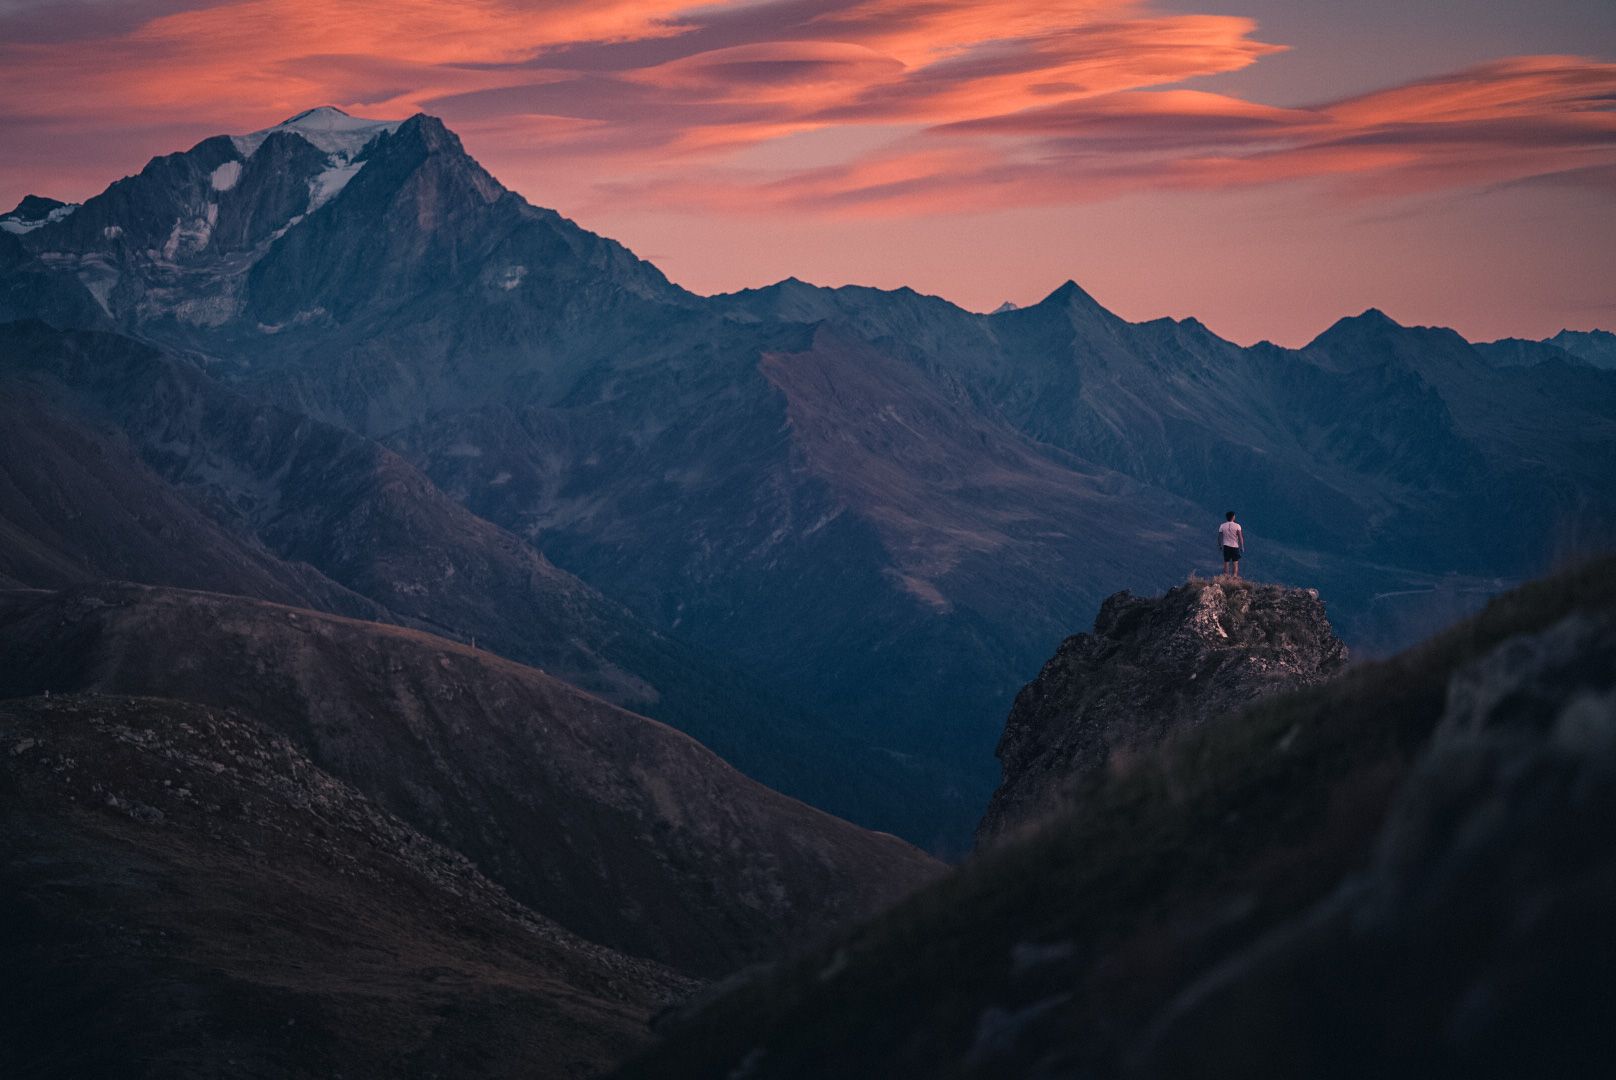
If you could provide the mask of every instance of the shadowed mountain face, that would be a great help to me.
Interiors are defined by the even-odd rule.
[[[1161,1077],[1559,1076],[1600,1073],[1616,1045],[1607,1016],[1616,954],[1609,918],[1616,882],[1616,563],[1610,558],[1503,595],[1478,616],[1391,660],[1359,664],[1324,684],[1265,698],[1083,779],[1069,811],[1032,836],[993,849],[881,917],[715,998],[664,1027],[664,1044],[616,1075],[627,1078],[894,1076],[958,1078],[1110,1076]],[[1116,661],[1130,661],[1130,638],[1121,637]]]
[[[1560,348],[1586,364],[1608,370],[1616,369],[1616,334],[1603,330],[1594,330],[1584,332],[1562,330],[1544,343]]]
[[[339,121],[346,142],[331,142],[326,116],[160,158],[68,215],[0,242],[0,285],[9,304],[61,326],[108,326],[173,350],[209,376],[153,407],[184,416],[219,387],[392,451],[386,468],[413,470],[386,489],[404,521],[418,504],[465,510],[464,537],[484,528],[632,612],[642,626],[695,647],[790,709],[779,730],[813,733],[778,753],[729,731],[621,692],[648,669],[599,648],[626,676],[588,684],[693,731],[766,781],[928,845],[959,850],[992,786],[991,746],[1010,700],[1062,637],[1118,588],[1157,589],[1214,564],[1214,527],[1229,507],[1242,512],[1255,574],[1324,590],[1344,638],[1378,652],[1476,605],[1488,593],[1616,530],[1616,375],[1583,362],[1507,367],[1448,332],[1400,327],[1375,311],[1338,324],[1304,350],[1233,346],[1193,320],[1125,323],[1069,282],[1039,304],[982,317],[908,290],[821,289],[795,281],[712,299],[687,294],[622,247],[502,189],[432,117],[385,124]],[[539,661],[539,636],[500,623],[511,576],[469,574],[456,554],[429,573],[371,578],[318,560],[275,520],[251,528],[261,542],[396,611]],[[239,506],[262,481],[217,469],[206,478],[174,457],[158,469],[219,506]],[[347,478],[310,473],[300,520],[318,537],[352,500]],[[178,434],[162,448],[134,437],[148,460],[206,441]],[[555,629],[594,650],[595,631]]]
[[[310,761],[297,743],[240,713],[175,701],[96,694],[0,701],[0,949],[7,959],[0,1006],[0,1073],[38,1078],[215,1076],[394,1077],[402,1075],[571,1076],[594,1074],[645,1042],[647,1017],[692,987],[688,978],[580,939],[517,903],[468,863]]]
[[[0,606],[0,697],[90,691],[180,700],[239,711],[297,746],[315,764],[437,842],[465,855],[515,899],[589,940],[708,977],[780,951],[895,899],[935,873],[935,862],[893,837],[869,833],[749,781],[684,734],[613,707],[530,668],[431,635],[220,595],[105,584],[50,594],[11,594]]]

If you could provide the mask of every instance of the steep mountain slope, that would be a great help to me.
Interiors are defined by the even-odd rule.
[[[1325,681],[1341,672],[1348,652],[1332,630],[1316,592],[1225,579],[1187,583],[1153,599],[1118,593],[1103,603],[1091,633],[1068,637],[1036,678],[1018,694],[997,749],[1004,776],[977,831],[978,845],[1000,840],[1058,814],[1095,773],[1150,751],[1170,737],[1235,712],[1258,697]]]
[[[517,900],[590,940],[702,975],[722,974],[747,961],[767,957],[897,898],[934,874],[938,864],[894,837],[866,832],[749,781],[689,737],[588,696],[536,670],[431,635],[226,596],[103,584],[52,594],[10,594],[0,608],[0,697],[88,691],[171,698],[240,711],[293,743],[316,764],[433,839],[466,856]]]
[[[13,233],[0,230],[0,322],[18,319],[38,318],[57,326],[96,327],[107,325],[109,320],[91,293],[77,280],[62,273],[31,253]]]
[[[461,857],[426,838],[312,763],[294,743],[239,713],[172,701],[93,695],[0,701],[0,951],[8,958],[0,995],[0,1073],[41,1078],[259,1075],[284,1077],[438,1075],[565,1077],[595,1073],[646,1040],[646,1019],[690,982],[650,962],[625,957],[579,939],[512,901]]]
[[[1474,618],[1390,661],[1360,664],[1325,685],[1262,700],[1240,714],[1215,720],[1125,767],[1092,775],[1070,815],[1024,843],[1000,847],[880,918],[727,993],[668,1028],[665,1044],[619,1074],[625,1077],[1018,1076],[1168,1076],[1563,1075],[1597,1072],[1613,1049],[1607,1014],[1616,952],[1606,915],[1616,895],[1612,829],[1616,821],[1616,560],[1607,559],[1507,594]]]
[[[368,618],[387,618],[382,607],[342,587],[305,564],[280,560],[251,537],[221,526],[183,498],[148,467],[122,437],[94,427],[42,387],[18,377],[4,358],[4,332],[0,329],[0,573],[15,583],[50,589],[109,577],[243,594]]]

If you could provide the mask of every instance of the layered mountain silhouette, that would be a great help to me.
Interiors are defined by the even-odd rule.
[[[1342,637],[1370,654],[1403,643],[1616,526],[1616,376],[1598,366],[1596,334],[1536,344],[1548,360],[1521,367],[1446,330],[1403,327],[1376,311],[1341,321],[1304,349],[1234,346],[1192,319],[1126,323],[1070,282],[1037,304],[984,316],[909,290],[823,289],[797,281],[711,298],[684,291],[626,249],[502,188],[434,117],[369,122],[320,108],[252,136],[220,136],[157,160],[77,207],[0,238],[0,301],[7,316],[40,320],[5,332],[4,377],[28,382],[79,441],[100,440],[196,512],[171,530],[241,566],[273,556],[252,586],[101,559],[82,573],[221,589],[471,637],[697,735],[746,771],[793,795],[940,850],[962,850],[993,784],[992,746],[1011,698],[1065,634],[1117,589],[1162,587],[1213,565],[1212,528],[1230,506],[1241,511],[1258,575],[1324,590]],[[47,509],[23,499],[7,520],[41,565],[64,545]],[[162,370],[126,388],[104,373]],[[45,570],[6,571],[19,584],[46,584]]]

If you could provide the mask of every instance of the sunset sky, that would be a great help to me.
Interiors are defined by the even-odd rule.
[[[212,133],[253,131],[320,103],[383,119],[424,111],[441,116],[504,184],[627,244],[685,286],[705,293],[761,285],[792,275],[822,284],[908,285],[975,309],[1035,301],[1069,277],[1128,319],[1195,315],[1226,337],[1301,344],[1340,316],[1377,305],[1402,322],[1450,325],[1475,339],[1616,326],[1616,4],[1608,0],[1434,3],[1427,0],[1006,0],[764,0],[696,5],[670,0],[349,0],[0,0],[0,213],[28,192],[81,201],[157,154],[185,148]]]

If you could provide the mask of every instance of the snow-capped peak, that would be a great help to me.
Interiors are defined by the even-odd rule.
[[[28,195],[13,211],[0,218],[0,229],[20,235],[64,219],[78,209],[80,204],[74,203],[63,203],[57,200]]]
[[[289,131],[298,135],[319,149],[343,163],[353,160],[379,133],[396,131],[403,121],[382,121],[354,117],[332,106],[321,106],[298,114],[272,127],[248,134],[231,136],[236,148],[244,157],[250,157],[271,134],[280,131]]]

